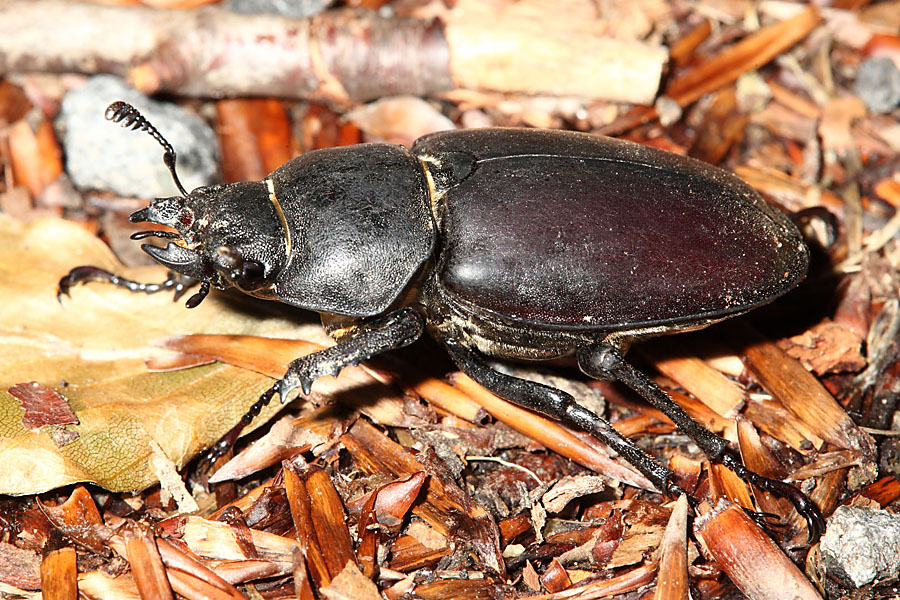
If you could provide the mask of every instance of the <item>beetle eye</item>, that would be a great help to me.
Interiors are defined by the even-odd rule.
[[[263,285],[265,270],[262,264],[254,260],[245,260],[241,266],[241,273],[235,282],[238,287],[246,291],[251,291],[257,289]]]

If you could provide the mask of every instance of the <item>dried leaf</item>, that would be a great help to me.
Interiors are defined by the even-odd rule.
[[[0,290],[6,306],[20,309],[0,311],[0,442],[0,460],[7,467],[0,471],[0,494],[38,493],[74,482],[92,482],[115,491],[144,489],[158,481],[150,461],[152,439],[178,468],[221,437],[271,383],[270,378],[248,370],[218,363],[165,373],[151,373],[144,364],[148,358],[172,356],[171,351],[158,347],[158,341],[173,335],[201,332],[296,337],[297,324],[287,319],[266,317],[242,311],[215,294],[196,309],[188,311],[167,294],[135,294],[110,285],[94,284],[76,287],[61,303],[56,300],[57,281],[73,267],[88,263],[147,282],[165,279],[164,268],[124,269],[101,241],[77,225],[59,220],[38,220],[26,226],[0,214]],[[45,430],[60,430],[58,426],[31,431],[22,424],[24,410],[19,401],[5,390],[27,381],[62,390],[80,424],[64,426],[78,436],[62,444]],[[276,401],[255,423],[262,423],[281,407]]]

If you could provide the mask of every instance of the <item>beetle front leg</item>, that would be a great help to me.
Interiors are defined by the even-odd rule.
[[[71,288],[77,285],[93,281],[99,281],[106,282],[133,292],[140,292],[151,294],[167,290],[175,290],[174,300],[178,300],[188,288],[198,284],[197,280],[179,273],[169,272],[166,280],[159,283],[142,283],[119,276],[102,268],[87,265],[74,268],[58,282],[57,298],[60,302],[63,296],[69,296]]]
[[[577,353],[579,367],[585,374],[596,379],[620,381],[644,398],[663,413],[702,450],[709,460],[719,462],[727,467],[744,480],[756,487],[787,499],[807,522],[810,543],[819,538],[825,529],[825,522],[817,506],[794,486],[762,476],[746,468],[735,451],[729,448],[727,441],[700,425],[645,375],[626,361],[614,347],[606,343],[597,343],[580,348]]]
[[[566,423],[575,425],[600,439],[637,469],[660,490],[673,497],[685,494],[684,490],[672,482],[673,472],[659,463],[631,441],[623,436],[603,418],[577,403],[571,395],[561,390],[545,385],[501,373],[493,369],[475,350],[456,340],[446,338],[443,342],[453,360],[461,370],[486,389],[508,401]],[[693,504],[695,500],[688,494],[689,501]]]
[[[301,388],[304,394],[309,394],[313,381],[324,375],[337,376],[342,369],[351,365],[356,365],[379,354],[411,344],[421,336],[424,330],[424,320],[416,310],[407,307],[358,325],[338,341],[337,345],[299,358],[290,364],[283,378],[263,393],[230,431],[209,450],[203,462],[211,464],[231,448],[241,433],[273,398],[278,393],[283,404],[293,389]]]

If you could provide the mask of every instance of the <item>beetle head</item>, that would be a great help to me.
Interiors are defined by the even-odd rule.
[[[200,281],[220,289],[234,287],[253,296],[269,297],[273,295],[273,284],[285,263],[287,254],[286,241],[276,208],[269,200],[265,184],[261,182],[243,182],[199,188],[186,195],[154,199],[150,205],[129,216],[132,222],[147,222],[170,227],[176,231],[143,231],[132,235],[134,239],[156,237],[171,240],[165,248],[149,244],[142,245],[142,249],[160,263],[172,270]],[[189,303],[198,303],[202,298],[193,297]]]
[[[149,206],[130,215],[131,222],[148,222],[173,228],[176,232],[152,230],[135,233],[133,239],[156,237],[172,240],[165,248],[148,244],[141,245],[143,250],[167,268],[202,282],[200,291],[187,301],[189,308],[198,305],[208,293],[211,285],[223,289],[233,286],[248,294],[271,298],[274,294],[274,282],[284,265],[289,251],[286,225],[283,215],[263,182],[247,182],[197,188],[189,194],[180,182],[175,169],[176,155],[173,147],[139,111],[129,104],[120,101],[110,104],[105,113],[106,118],[127,128],[144,130],[164,148],[163,160],[182,196],[154,199]]]

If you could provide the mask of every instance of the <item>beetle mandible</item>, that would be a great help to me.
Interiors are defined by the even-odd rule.
[[[245,294],[319,312],[338,345],[297,359],[211,452],[221,455],[276,393],[283,401],[296,387],[308,394],[314,380],[379,354],[411,344],[426,331],[444,346],[457,366],[478,383],[505,399],[588,431],[624,457],[662,491],[673,496],[686,493],[673,482],[671,472],[562,390],[497,372],[485,358],[542,360],[574,355],[580,369],[591,378],[622,381],[667,415],[713,461],[720,461],[751,484],[789,499],[808,524],[810,541],[818,538],[825,526],[817,507],[794,486],[760,476],[746,468],[726,441],[699,425],[644,374],[622,358],[630,342],[650,336],[696,329],[763,305],[793,289],[806,275],[809,253],[793,223],[734,175],[699,161],[630,142],[580,133],[525,129],[488,129],[442,132],[421,137],[409,148],[385,144],[365,144],[309,152],[282,165],[263,180],[202,187],[188,193],[177,178],[174,149],[136,109],[118,101],[107,108],[106,118],[149,133],[165,148],[164,158],[181,195],[156,199],[129,218],[175,229],[136,233],[133,238],[159,237],[171,240],[165,248],[144,243],[143,250],[175,274],[162,284],[142,284],[90,267],[78,267],[60,281],[60,295],[82,280],[104,279],[136,291],[183,290],[187,282],[200,282],[200,290],[187,301],[190,308],[199,304],[211,288],[236,288]]]

